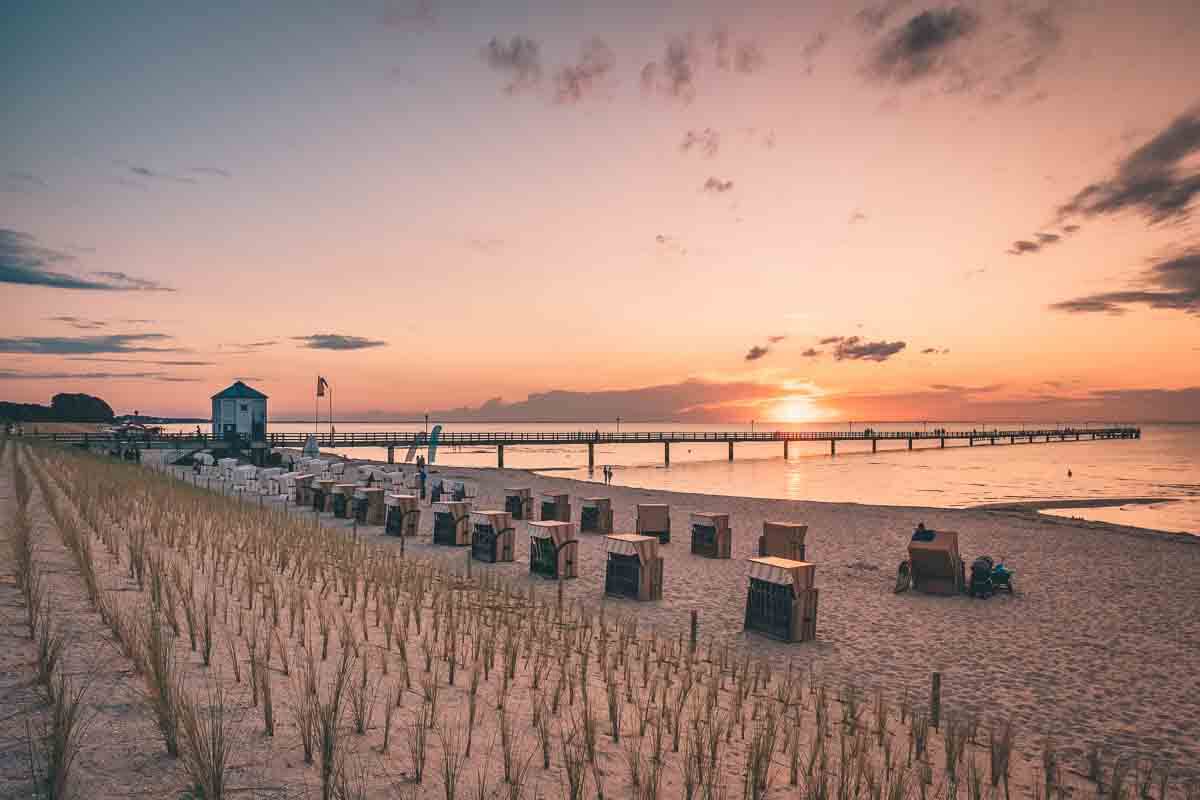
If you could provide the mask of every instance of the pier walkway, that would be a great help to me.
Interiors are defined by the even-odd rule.
[[[1066,442],[1086,440],[1141,439],[1141,429],[1133,426],[1061,427],[1038,429],[942,429],[914,431],[887,431],[870,429],[817,432],[811,431],[670,431],[463,432],[443,432],[437,441],[440,447],[496,447],[497,467],[503,467],[505,447],[560,445],[582,445],[587,447],[589,468],[594,467],[595,445],[642,444],[663,444],[663,465],[670,466],[671,444],[727,443],[728,459],[733,460],[735,443],[782,443],[784,458],[789,456],[789,444],[793,442],[829,442],[830,455],[836,455],[838,443],[870,442],[872,452],[877,452],[879,442],[906,441],[908,450],[913,450],[914,442],[937,441],[940,447],[963,442],[968,446],[1004,443]],[[25,434],[30,438],[84,446],[101,446],[109,442],[141,447],[186,449],[223,448],[227,443],[206,434],[186,433],[123,437],[100,433]],[[318,445],[323,448],[368,447],[387,448],[389,463],[395,463],[395,449],[427,446],[430,437],[422,431],[380,432],[317,433]],[[266,446],[281,448],[302,448],[310,434],[295,432],[267,433]]]

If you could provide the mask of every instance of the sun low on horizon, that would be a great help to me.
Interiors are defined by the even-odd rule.
[[[817,422],[830,418],[830,413],[820,408],[811,397],[796,395],[787,395],[775,401],[769,412],[767,420],[771,421],[797,424]]]
[[[609,419],[798,424],[854,420],[1193,420],[1200,417],[1200,90],[1200,6],[1194,3],[948,2],[597,4],[507,0],[482,6],[435,0],[365,0],[353,3],[159,4],[47,2],[12,10],[0,35],[8,111],[0,157],[0,400],[45,404],[56,392],[88,392],[123,412],[189,417],[208,414],[209,398],[238,378],[271,397],[273,417],[311,416],[318,375],[331,385],[339,415],[361,419],[554,420]]]

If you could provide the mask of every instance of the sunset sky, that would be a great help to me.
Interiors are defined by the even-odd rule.
[[[402,0],[253,3],[45,3],[13,6],[0,27],[0,297],[0,399],[44,403],[59,390],[101,395],[119,412],[206,416],[211,395],[239,377],[270,396],[272,417],[311,415],[316,374],[327,376],[343,417],[431,412],[449,418],[756,420],[933,419],[1200,419],[1200,3],[1176,2],[773,2],[599,2]]]

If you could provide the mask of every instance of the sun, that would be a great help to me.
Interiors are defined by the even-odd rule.
[[[778,400],[771,411],[771,418],[776,421],[792,423],[802,423],[815,421],[825,416],[816,405],[811,397],[803,395],[788,395]]]

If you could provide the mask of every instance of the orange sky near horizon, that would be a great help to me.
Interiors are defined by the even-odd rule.
[[[1200,404],[1200,261],[1190,201],[1164,218],[1158,196],[1056,218],[1056,211],[1090,184],[1128,189],[1144,173],[1186,183],[1200,168],[1197,75],[1200,8],[1171,0],[1125,8],[979,2],[947,6],[899,3],[876,29],[862,13],[881,6],[696,3],[682,8],[502,1],[481,11],[435,3],[429,16],[389,17],[383,0],[347,10],[219,7],[208,15],[149,13],[129,32],[133,11],[118,4],[107,18],[72,3],[29,9],[0,39],[14,66],[1,78],[16,122],[0,135],[0,400],[46,403],[59,390],[101,395],[119,412],[207,416],[209,396],[239,377],[271,396],[272,417],[311,417],[316,374],[330,379],[339,417],[470,409],[501,397],[505,416],[627,406],[627,418],[790,421],[969,418],[1183,418]],[[603,70],[586,58],[563,72],[597,36],[613,57]],[[560,97],[564,79],[594,69],[570,102]],[[538,44],[534,63],[507,46],[516,35]],[[907,35],[924,23],[935,25],[936,47]],[[1019,255],[1009,252],[1041,233],[1059,237]],[[686,137],[716,131],[710,153]],[[559,405],[529,395],[560,391]]]

